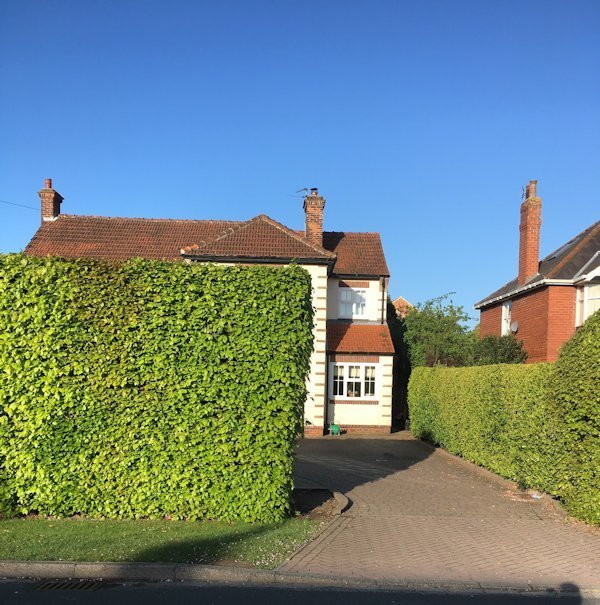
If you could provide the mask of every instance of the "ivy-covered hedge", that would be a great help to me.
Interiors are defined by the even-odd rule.
[[[412,372],[409,385],[409,405],[412,431],[415,436],[437,443],[449,451],[487,468],[526,487],[535,487],[559,497],[572,514],[590,523],[600,525],[600,312],[589,319],[562,351],[556,364],[504,365],[456,368],[415,368]]]
[[[159,517],[261,521],[280,520],[288,510],[292,485],[292,460],[295,436],[300,429],[312,345],[312,317],[310,276],[302,268],[233,267],[134,260],[120,264],[95,261],[70,261],[9,255],[0,257],[0,513],[9,514],[41,513],[61,516],[79,514],[116,518]]]

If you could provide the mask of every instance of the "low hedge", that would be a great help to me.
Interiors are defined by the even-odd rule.
[[[438,444],[451,452],[489,469],[524,486],[542,489],[560,498],[572,514],[588,522],[600,525],[600,313],[595,313],[563,349],[556,364],[506,365],[455,368],[415,368],[412,372],[409,385],[409,405],[412,431],[415,436]]]
[[[266,522],[280,520],[288,511],[292,486],[292,462],[295,437],[300,429],[312,343],[311,283],[308,273],[300,268],[240,267],[133,260],[121,264],[95,261],[71,261],[8,255],[0,258],[0,512],[9,515],[33,512],[61,516],[77,514],[115,518],[153,517],[235,519]]]

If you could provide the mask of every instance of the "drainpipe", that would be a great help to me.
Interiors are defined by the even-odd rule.
[[[379,280],[380,290],[382,294],[381,303],[381,324],[383,325],[385,322],[385,299],[383,295],[385,291],[385,277],[381,276]]]

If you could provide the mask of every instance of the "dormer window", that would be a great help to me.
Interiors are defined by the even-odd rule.
[[[339,314],[340,318],[349,319],[364,317],[366,313],[366,289],[358,289],[346,287],[339,288],[340,294],[340,305]]]

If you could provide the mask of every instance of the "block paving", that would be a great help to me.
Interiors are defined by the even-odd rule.
[[[412,438],[409,433],[402,432],[384,438],[330,437],[300,442],[296,465],[296,482],[301,486],[320,485],[345,494],[353,503],[348,510],[331,522],[317,538],[294,555],[281,569],[290,572],[362,578],[401,582],[476,583],[492,586],[527,586],[555,588],[570,583],[581,589],[600,589],[600,530],[568,519],[546,497],[537,499],[508,482],[470,463]]]

